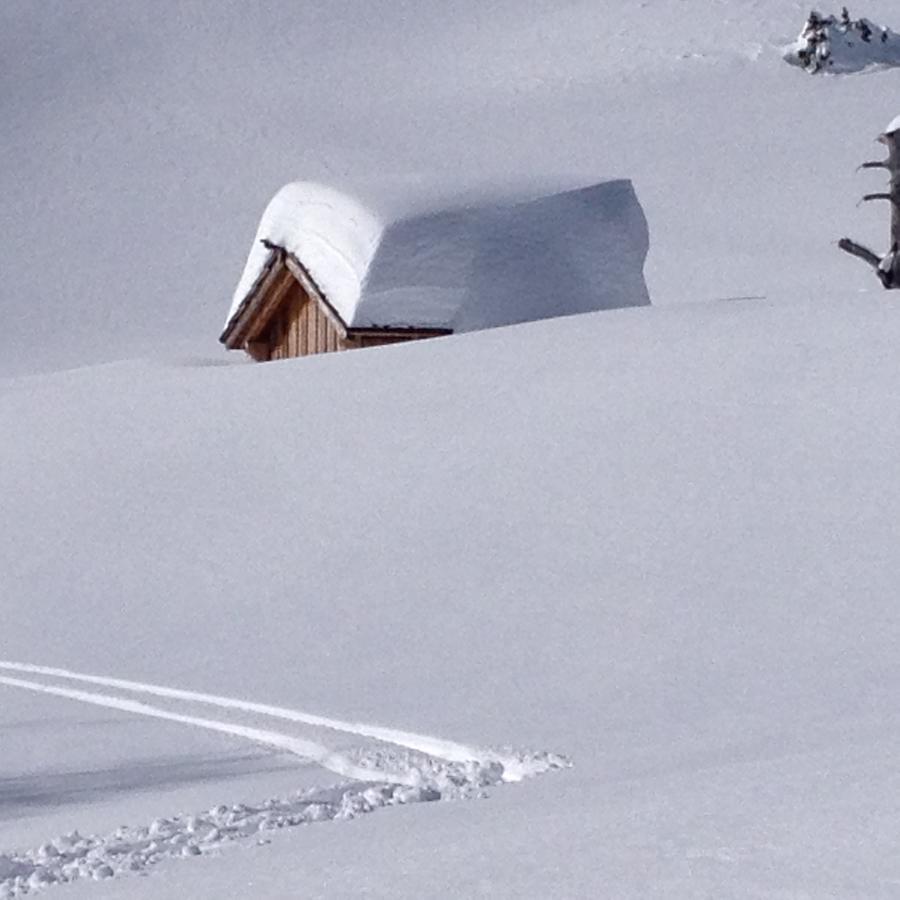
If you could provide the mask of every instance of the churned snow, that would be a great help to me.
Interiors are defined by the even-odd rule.
[[[76,831],[55,838],[33,850],[0,855],[0,900],[31,894],[49,886],[89,879],[96,881],[140,873],[166,859],[198,856],[219,850],[228,843],[255,838],[261,844],[272,831],[320,822],[347,821],[380,809],[416,803],[477,798],[500,781],[495,770],[475,766],[457,767],[435,767],[430,781],[423,779],[419,785],[404,786],[393,783],[353,783],[302,791],[288,797],[269,798],[257,804],[220,805],[194,815],[157,819],[144,826],[123,826],[107,836],[83,836]]]
[[[325,821],[346,820],[386,807],[474,795],[480,784],[489,785],[491,780],[483,778],[463,786],[444,793],[433,787],[402,787],[395,784],[342,785],[329,789],[306,790],[290,797],[270,798],[257,805],[240,804],[220,805],[195,815],[158,819],[144,826],[123,826],[107,836],[83,836],[76,831],[58,837],[31,851],[0,854],[0,899],[29,895],[48,887],[88,879],[96,881],[141,873],[165,859],[196,856],[214,851],[231,842],[254,838],[263,842],[267,833],[280,829]]]
[[[63,697],[82,703],[223,733],[289,753],[352,780],[334,786],[302,790],[288,797],[271,798],[254,805],[242,804],[220,805],[195,815],[160,818],[144,826],[123,826],[105,837],[83,836],[76,831],[42,844],[34,850],[0,853],[0,899],[24,896],[50,886],[84,879],[101,880],[139,873],[167,858],[197,856],[217,850],[227,843],[256,838],[276,830],[315,822],[348,820],[381,808],[430,801],[486,797],[486,788],[567,766],[567,760],[554,754],[485,753],[421,736],[382,731],[392,741],[336,753],[285,732],[248,728],[232,721],[203,718],[109,694],[60,686],[55,680],[104,685],[117,690],[233,709],[264,711],[264,715],[291,721],[311,722],[313,718],[295,711],[249,704],[233,698],[211,696],[14,662],[2,662],[2,669],[41,676],[41,681],[1,676],[0,685]],[[453,760],[424,754],[403,743],[406,738],[417,746],[449,747]],[[351,731],[359,738],[379,729],[325,720],[329,729]]]
[[[410,182],[394,187],[394,195],[370,189],[367,203],[318,184],[294,183],[282,188],[266,208],[229,313],[230,321],[264,269],[270,253],[264,242],[274,244],[297,256],[348,326],[421,326],[465,331],[551,317],[650,303],[642,274],[649,241],[646,220],[630,182],[619,180],[540,195],[535,183],[500,195],[496,185],[460,192],[443,200],[424,200]]]

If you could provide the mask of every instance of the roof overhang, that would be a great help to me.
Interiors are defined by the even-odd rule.
[[[321,290],[309,272],[297,257],[274,243],[264,240],[263,244],[269,250],[269,255],[257,279],[227,324],[219,339],[227,349],[242,349],[260,338],[293,283],[298,282],[310,298],[314,299],[343,339],[366,336],[423,338],[445,336],[453,333],[452,329],[410,326],[377,326],[351,327],[346,323]]]

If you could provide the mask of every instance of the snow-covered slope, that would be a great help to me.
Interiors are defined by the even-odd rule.
[[[215,868],[170,862],[146,884],[150,895],[186,878],[193,896],[257,884],[262,896],[283,896],[298,885],[341,897],[366,884],[379,896],[465,895],[482,882],[496,895],[569,896],[773,896],[802,887],[814,896],[840,896],[846,882],[873,897],[898,873],[889,847],[900,824],[891,796],[896,768],[896,614],[895,459],[900,423],[892,388],[899,376],[900,308],[879,296],[869,300],[793,305],[750,302],[597,314],[377,351],[258,366],[204,367],[128,364],[7,381],[0,399],[3,433],[15,435],[0,472],[7,540],[3,548],[5,656],[226,695],[447,738],[473,746],[555,751],[572,757],[573,770],[494,789],[486,802],[382,814],[357,828],[318,824]],[[256,805],[291,781],[285,765],[229,786],[221,756],[253,750],[239,737],[205,736],[167,722],[148,745],[139,719],[71,709],[106,748],[87,761],[59,741],[49,758],[29,759],[39,718],[56,716],[60,700],[3,693],[5,786],[93,774],[93,786],[44,810],[20,798],[0,832],[6,847],[39,843],[74,827],[98,832],[236,801]],[[452,846],[452,860],[437,873],[412,867],[391,848],[413,821],[417,860]],[[147,789],[148,754],[187,782]],[[131,772],[135,784],[110,805],[103,770]],[[333,750],[360,746],[361,737],[316,737]],[[122,879],[111,896],[144,891],[139,880]],[[324,783],[303,763],[299,783]]]
[[[898,71],[810,79],[779,55],[808,10],[798,2],[479,2],[247,4],[188,1],[161,12],[135,0],[41,4],[10,0],[0,6],[0,314],[0,573],[0,892],[23,892],[12,867],[90,874],[59,897],[376,896],[892,898],[898,887],[897,550],[900,307],[830,241],[848,232],[877,248],[885,238],[884,211],[854,206],[879,175],[852,173],[896,109]],[[360,179],[538,180],[554,172],[632,179],[650,225],[648,282],[655,307],[560,319],[403,346],[251,367],[209,356],[262,207],[280,185],[298,177],[345,187]],[[892,25],[891,2],[853,11]],[[146,870],[152,875],[93,882],[119,867]]]
[[[0,111],[4,125],[0,139],[0,316],[0,368],[19,372],[165,352],[214,352],[222,321],[263,208],[281,185],[300,178],[337,186],[393,176],[439,178],[444,183],[539,178],[562,171],[589,183],[612,176],[632,179],[650,224],[651,246],[646,273],[653,303],[770,294],[784,288],[803,298],[868,285],[866,272],[832,246],[846,232],[877,248],[885,241],[882,210],[854,208],[868,181],[852,173],[895,108],[900,71],[849,78],[812,79],[782,63],[781,54],[810,10],[799,0],[652,2],[510,0],[400,3],[390,0],[266,4],[249,11],[241,0],[222,0],[213,16],[202,0],[186,0],[159,16],[138,0],[58,3],[51,14],[30,0],[7,0],[0,9]],[[896,26],[893,0],[874,0],[853,14]]]

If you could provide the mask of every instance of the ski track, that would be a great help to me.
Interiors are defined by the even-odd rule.
[[[0,660],[0,670],[39,675],[171,699],[192,702],[266,716],[369,738],[415,750],[429,756],[454,762],[491,761],[502,763],[504,770],[504,780],[516,781],[536,773],[522,768],[523,760],[514,754],[504,754],[476,748],[437,737],[424,735],[367,724],[349,722],[277,706],[210,694],[172,688],[159,685],[80,673],[65,669],[12,661]]]
[[[313,762],[334,773],[347,778],[364,781],[371,780],[376,774],[380,780],[398,784],[411,785],[415,783],[413,776],[381,771],[376,773],[354,765],[343,756],[332,752],[322,745],[277,732],[176,713],[136,701],[106,695],[47,685],[25,680],[0,676],[0,685],[4,685],[56,696],[80,702],[187,725],[243,738],[262,745],[287,751],[307,761]]]
[[[280,732],[171,711],[137,700],[10,676],[0,676],[1,685],[222,733],[288,752],[350,780],[331,788],[310,790],[289,797],[270,799],[259,805],[219,806],[198,815],[155,820],[150,826],[124,827],[105,837],[83,837],[76,831],[29,852],[0,854],[0,900],[28,895],[50,886],[86,878],[99,880],[144,870],[165,859],[201,855],[229,843],[261,835],[267,831],[320,821],[344,820],[388,806],[420,802],[484,797],[486,788],[569,766],[568,760],[555,754],[484,751],[439,738],[364,724],[355,724],[269,705],[18,662],[0,661],[0,670],[31,674],[263,715],[376,740],[382,745],[337,753],[323,745]]]

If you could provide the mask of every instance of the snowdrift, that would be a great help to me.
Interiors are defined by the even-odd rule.
[[[433,192],[424,196],[410,187],[370,189],[361,193],[366,200],[318,184],[294,183],[280,189],[265,211],[228,316],[229,323],[264,270],[272,244],[293,253],[305,266],[348,327],[430,327],[467,331],[563,315],[649,304],[643,269],[649,242],[647,223],[630,181],[619,180],[545,194],[535,185],[500,192],[495,188],[441,197]]]
[[[313,893],[326,877],[332,895],[354,896],[364,884],[378,897],[477,896],[479,882],[497,885],[496,896],[779,897],[802,885],[808,895],[878,897],[898,872],[896,787],[900,756],[896,532],[900,300],[879,296],[799,305],[752,302],[625,310],[492,330],[413,345],[252,366],[178,367],[139,362],[5,381],[0,396],[0,434],[8,435],[0,477],[6,540],[0,544],[4,655],[79,671],[236,697],[487,746],[556,751],[572,758],[572,770],[494,791],[486,802],[408,807],[351,826],[313,826],[231,855],[159,865],[151,878],[114,880],[109,896],[223,897],[252,880],[256,897]],[[78,828],[84,835],[244,802],[237,818],[255,817],[267,797],[286,797],[310,771],[270,753],[230,784],[222,758],[247,752],[241,739],[3,688],[0,853],[31,848]],[[321,731],[314,740],[348,753],[361,739]]]

